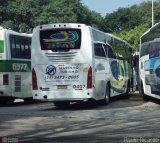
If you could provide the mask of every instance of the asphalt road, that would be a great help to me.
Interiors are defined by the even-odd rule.
[[[56,108],[53,104],[49,102],[32,104],[25,104],[21,101],[17,100],[13,105],[9,106],[4,106],[0,107],[0,142],[4,143],[5,142],[39,143],[43,143],[48,142],[53,143],[57,142],[58,143],[79,143],[83,142],[100,143],[123,143],[128,142],[132,143],[139,142],[156,142],[160,143],[160,123],[160,105],[154,102],[146,102],[142,100],[139,96],[134,94],[130,99],[113,98],[110,104],[106,106],[89,106],[88,107],[86,103],[82,104],[74,104],[66,108]]]

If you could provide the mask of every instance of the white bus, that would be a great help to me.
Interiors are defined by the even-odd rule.
[[[60,24],[53,24],[38,26],[34,28],[33,32],[32,43],[31,47],[32,47],[31,57],[32,61],[32,83],[33,99],[45,101],[53,101],[56,106],[62,106],[67,105],[71,102],[88,101],[95,101],[102,100],[106,104],[108,103],[110,97],[130,92],[129,89],[132,86],[131,81],[132,69],[130,64],[129,66],[129,62],[132,62],[132,54],[129,49],[129,45],[124,41],[110,34],[105,33],[97,30],[89,26],[82,24],[62,23]]]
[[[32,89],[31,70],[31,34],[28,34],[20,33],[7,29],[2,28],[4,27],[0,27],[0,104],[4,104],[11,103],[13,102],[15,98],[19,98],[24,99],[27,101],[32,98],[32,94],[31,93]]]
[[[148,97],[150,96],[157,99],[160,99],[160,23],[157,23],[142,35],[140,39],[139,62],[139,75],[140,93],[144,98],[144,100],[148,100],[149,99]]]

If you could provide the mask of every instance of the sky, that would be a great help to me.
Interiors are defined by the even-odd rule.
[[[153,0],[82,0],[80,1],[84,4],[82,5],[86,5],[90,10],[93,10],[99,13],[101,13],[102,16],[105,17],[106,13],[111,13],[119,9],[120,8],[129,7],[136,4],[141,4],[139,3],[151,1]]]

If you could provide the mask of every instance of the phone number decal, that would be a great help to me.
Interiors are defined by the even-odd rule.
[[[79,79],[79,75],[63,76],[55,76],[51,75],[47,75],[43,78],[45,78],[45,80],[78,80]]]

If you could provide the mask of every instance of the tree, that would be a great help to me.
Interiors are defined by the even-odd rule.
[[[12,29],[16,31],[26,32],[30,29],[35,27],[37,25],[55,23],[60,23],[64,22],[71,23],[76,23],[76,22],[80,23],[84,23],[88,25],[91,25],[95,27],[99,28],[102,20],[102,16],[94,11],[90,11],[87,7],[82,5],[81,0],[52,0],[43,0],[45,1],[37,0],[2,0],[0,8],[0,23],[3,27]]]
[[[119,31],[134,29],[134,27],[138,26],[142,24],[148,24],[150,27],[152,23],[152,11],[151,6],[152,8],[152,3],[150,2],[144,2],[138,5],[135,5],[131,7],[127,8],[120,8],[115,12],[108,14],[107,13],[103,21],[103,23],[101,29],[106,32],[121,32]],[[154,1],[154,6],[155,22],[158,22],[160,18],[160,2],[158,1]]]
[[[149,27],[147,24],[142,24],[140,25],[135,27],[135,28],[128,31],[125,30],[119,33],[114,33],[114,35],[115,35],[126,41],[130,44],[134,51],[137,51],[139,44],[139,40],[141,36]]]
[[[144,2],[138,5],[135,5],[131,7],[125,8],[120,8],[116,11],[112,13],[108,14],[107,13],[104,19],[98,12],[92,11],[86,6],[82,4],[81,0],[24,0],[1,0],[0,11],[0,23],[3,27],[12,29],[16,31],[24,32],[28,32],[32,28],[38,25],[56,23],[60,23],[64,22],[71,23],[69,22],[78,23],[83,23],[87,25],[90,25],[105,32],[113,33],[125,40],[129,42],[133,47],[133,48],[137,47],[139,39],[141,35],[147,28],[151,26],[152,23],[151,2]],[[155,22],[158,22],[160,18],[160,1],[154,1],[154,6]]]

